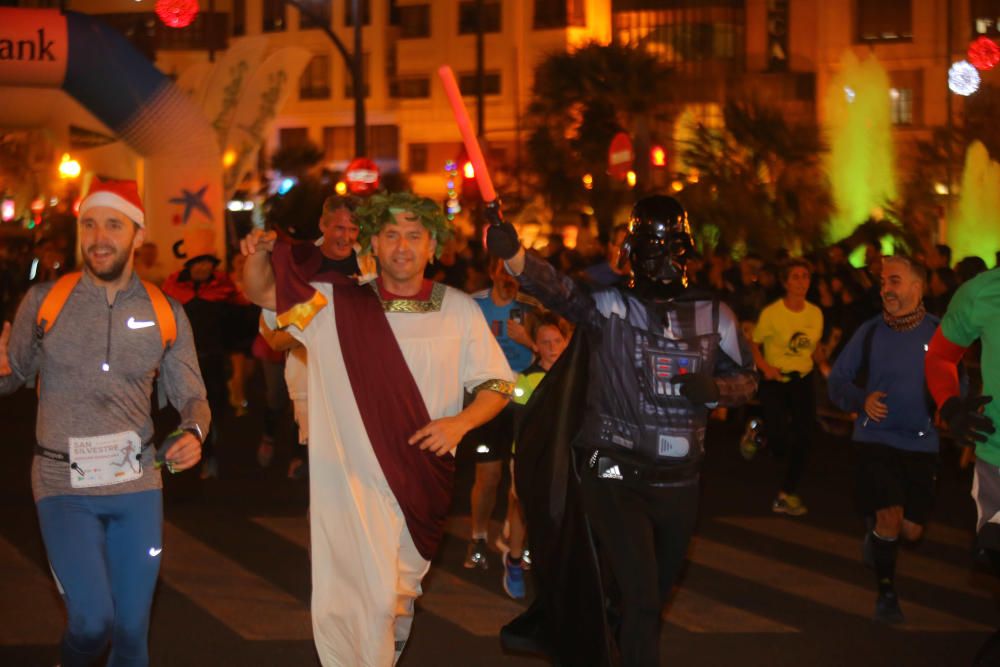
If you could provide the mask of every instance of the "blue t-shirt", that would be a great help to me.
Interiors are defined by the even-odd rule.
[[[924,375],[924,357],[939,320],[929,313],[918,326],[908,331],[893,331],[880,315],[868,321],[858,328],[837,359],[828,378],[828,387],[831,400],[843,410],[858,413],[853,434],[854,441],[879,443],[902,450],[924,452],[937,452],[939,445],[938,434],[933,425],[933,414]],[[886,418],[878,422],[867,417],[863,407],[866,397],[875,390],[885,392],[884,402],[889,410]],[[862,389],[853,383],[863,364],[865,340],[872,327],[876,328],[871,340],[866,388]]]
[[[496,338],[512,370],[520,372],[527,368],[533,361],[533,353],[530,349],[512,340],[507,334],[507,320],[514,319],[523,324],[531,306],[516,299],[504,306],[497,306],[491,297],[490,290],[483,290],[473,294],[473,298],[481,309],[487,322]]]

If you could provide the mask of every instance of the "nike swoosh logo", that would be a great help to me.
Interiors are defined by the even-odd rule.
[[[155,325],[155,321],[136,321],[134,317],[130,317],[127,322],[127,327],[134,330],[141,329],[151,327]]]
[[[151,547],[148,552],[151,557],[155,557],[159,555],[162,551],[162,548],[155,548]]]

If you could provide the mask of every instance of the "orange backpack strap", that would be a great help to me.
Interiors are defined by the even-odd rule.
[[[58,279],[42,301],[37,316],[36,323],[43,328],[43,333],[48,332],[53,326],[68,298],[82,276],[82,272],[72,272],[64,275]]]
[[[168,300],[162,291],[152,283],[143,280],[142,282],[149,296],[160,331],[164,351],[175,342],[177,335],[177,325],[175,316]]]

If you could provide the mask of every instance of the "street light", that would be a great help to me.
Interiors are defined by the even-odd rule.
[[[61,178],[65,180],[74,179],[80,176],[81,170],[81,166],[78,161],[72,159],[68,153],[64,153],[58,167],[58,171]]]
[[[650,158],[652,166],[657,167],[664,167],[666,164],[666,153],[664,147],[655,144],[651,149],[650,154]]]
[[[4,222],[9,222],[14,219],[15,213],[15,203],[14,199],[8,197],[4,197],[0,206],[0,219]]]

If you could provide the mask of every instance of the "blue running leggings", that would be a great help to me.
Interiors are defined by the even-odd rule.
[[[89,667],[105,650],[110,640],[112,649],[106,667],[144,667],[148,665],[148,631],[152,599],[158,575],[162,545],[162,498],[160,489],[106,496],[51,496],[38,501],[37,508],[41,530],[50,565],[61,587],[68,614],[68,626],[61,644],[62,667]]]

